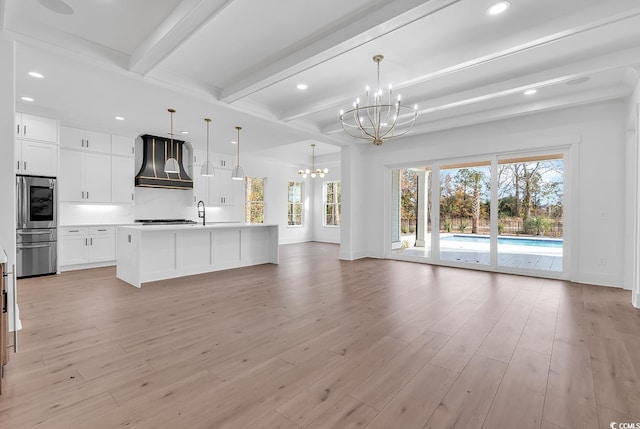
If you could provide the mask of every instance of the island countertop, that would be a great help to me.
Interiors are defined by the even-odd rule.
[[[128,225],[119,225],[118,228],[131,230],[152,231],[178,231],[183,230],[206,229],[244,228],[276,227],[277,227],[277,224],[249,224],[241,223],[225,222],[223,223],[209,223],[203,226],[201,223],[191,224],[181,224],[159,225],[144,225],[140,224]]]
[[[141,287],[142,283],[221,270],[268,263],[279,264],[278,241],[278,225],[271,224],[213,223],[211,224],[131,225],[117,226],[117,277],[136,287]]]

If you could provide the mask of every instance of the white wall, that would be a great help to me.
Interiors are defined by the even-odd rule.
[[[382,198],[390,186],[390,173],[387,166],[426,163],[432,160],[477,156],[487,154],[537,149],[573,143],[573,176],[564,179],[573,192],[571,217],[565,222],[574,241],[571,280],[582,282],[623,287],[625,204],[625,129],[626,107],[624,101],[612,101],[585,106],[548,112],[387,142],[380,146],[354,146],[343,150],[343,191],[345,195],[344,214],[353,230],[348,233],[343,231],[343,246],[348,245],[340,255],[346,259],[360,256],[383,257],[390,240],[385,232],[389,229],[385,223],[389,215],[388,198]],[[606,265],[598,265],[601,259],[607,260]],[[360,231],[359,225],[364,225],[366,233]],[[347,204],[347,192],[350,200]]]
[[[640,189],[640,131],[638,127],[640,123],[640,80],[639,80],[632,95],[629,100],[627,107],[627,132],[626,159],[627,163],[626,174],[626,199],[628,203],[626,214],[625,228],[626,232],[625,239],[625,288],[632,290],[632,301],[635,307],[640,308]]]
[[[312,236],[312,241],[332,243],[340,243],[341,227],[333,226],[323,226],[324,209],[323,200],[323,183],[330,181],[341,181],[341,169],[340,162],[335,160],[331,161],[329,157],[316,157],[316,165],[330,169],[324,178],[305,178],[307,185],[313,189],[312,210],[313,231]]]
[[[248,154],[241,156],[241,165],[246,176],[267,178],[265,185],[265,223],[279,225],[279,242],[283,244],[309,241],[312,239],[311,202],[313,198],[313,190],[308,181],[303,185],[304,202],[303,227],[288,227],[288,181],[305,181],[297,173],[298,169],[294,165],[266,160],[257,155]],[[240,200],[244,198],[244,191],[235,194]],[[244,214],[244,206],[242,205],[240,213]]]
[[[15,209],[14,205],[15,199],[14,152],[15,145],[14,141],[15,89],[15,44],[13,39],[4,32],[0,32],[0,94],[3,94],[0,98],[0,140],[2,144],[2,156],[0,156],[0,208],[0,247],[6,251],[8,259],[6,270],[10,271],[16,257]],[[13,320],[13,283],[12,276],[8,276],[8,293],[9,329],[14,331]]]

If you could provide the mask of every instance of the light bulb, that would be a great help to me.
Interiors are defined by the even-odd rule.
[[[298,172],[298,174],[303,174],[304,172],[301,168]]]
[[[319,175],[321,178],[325,177],[325,174],[324,173],[320,173]]]
[[[305,171],[305,174],[309,174],[310,173],[310,169],[307,168]]]
[[[314,172],[312,173],[311,174],[311,178],[315,178],[316,177],[316,173]]]
[[[328,171],[328,168],[324,168],[323,171],[325,174],[328,173],[329,169]]]
[[[307,178],[308,176],[305,172],[302,176],[303,178]]]

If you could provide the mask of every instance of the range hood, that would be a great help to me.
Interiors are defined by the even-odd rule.
[[[185,142],[173,139],[173,147],[169,138],[150,135],[142,135],[143,145],[143,160],[141,168],[135,179],[135,186],[142,187],[164,188],[171,189],[193,189],[193,182],[185,170],[183,164],[183,146]],[[180,171],[177,173],[166,173],[164,170],[165,161],[173,155],[178,162]]]

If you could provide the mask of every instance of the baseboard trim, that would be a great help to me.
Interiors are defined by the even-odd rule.
[[[634,307],[640,309],[640,291],[633,291],[632,294],[632,303]]]

